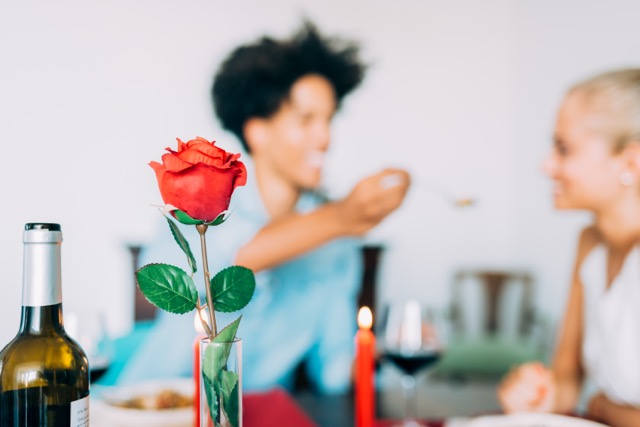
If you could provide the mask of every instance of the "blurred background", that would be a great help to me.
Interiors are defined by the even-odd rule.
[[[126,333],[133,321],[131,260],[127,245],[146,243],[154,235],[159,213],[150,205],[162,203],[149,161],[159,160],[164,148],[197,136],[214,139],[227,150],[238,150],[236,139],[219,128],[210,103],[209,88],[219,63],[232,48],[266,33],[277,37],[290,35],[307,16],[324,32],[360,40],[370,70],[363,86],[348,98],[335,123],[333,143],[324,184],[332,196],[344,195],[361,176],[391,165],[409,168],[416,183],[402,208],[366,238],[369,243],[384,246],[377,282],[379,301],[411,297],[445,306],[450,298],[452,274],[460,268],[526,269],[536,277],[535,304],[555,325],[563,309],[578,230],[590,219],[583,214],[553,211],[550,184],[539,167],[551,144],[555,111],[568,85],[605,69],[640,65],[640,3],[634,1],[526,0],[383,1],[287,0],[228,2],[196,0],[177,2],[152,0],[95,2],[66,1],[0,2],[0,140],[4,146],[0,172],[0,271],[2,275],[0,306],[0,347],[16,333],[20,318],[23,224],[30,221],[59,222],[63,228],[63,284],[65,309],[87,308],[105,313],[111,334]],[[429,189],[437,188],[478,198],[476,205],[462,209],[453,207]]]

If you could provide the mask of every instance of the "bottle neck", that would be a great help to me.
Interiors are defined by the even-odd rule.
[[[24,242],[23,267],[23,284],[22,303],[23,307],[32,307],[37,308],[59,304],[62,302],[61,282],[61,239],[51,238],[53,239],[43,239],[38,240],[33,238],[30,242],[26,238]]]
[[[25,230],[23,237],[24,246],[23,261],[22,317],[20,329],[20,333],[47,334],[63,331],[61,279],[61,245],[62,239],[60,231],[43,229]]]
[[[52,305],[35,307],[31,306],[22,306],[22,315],[19,334],[41,335],[55,333],[59,334],[64,332],[62,312],[62,303]]]

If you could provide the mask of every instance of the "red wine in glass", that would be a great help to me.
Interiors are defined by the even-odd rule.
[[[433,366],[441,357],[446,346],[446,329],[441,313],[436,309],[422,304],[414,299],[390,304],[384,313],[380,338],[380,348],[383,358],[402,372],[401,382],[405,407],[405,412],[403,422],[393,427],[422,427],[426,425],[418,420],[418,405],[416,387],[416,374],[421,371]]]
[[[437,351],[429,351],[410,353],[388,351],[384,357],[390,361],[407,375],[413,375],[421,370],[430,366],[437,362],[441,357],[441,352],[436,350]]]

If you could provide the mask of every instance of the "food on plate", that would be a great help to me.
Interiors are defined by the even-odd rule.
[[[110,402],[115,406],[132,409],[162,410],[163,409],[175,409],[187,407],[193,405],[193,396],[188,395],[171,389],[164,389],[158,392],[150,394],[142,394],[129,399]]]

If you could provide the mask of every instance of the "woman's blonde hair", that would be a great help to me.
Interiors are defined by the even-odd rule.
[[[614,152],[621,150],[631,141],[640,141],[640,68],[630,68],[606,72],[595,76],[575,85],[570,89],[569,94],[579,94],[587,104],[594,112],[608,116],[606,133],[611,137]]]

